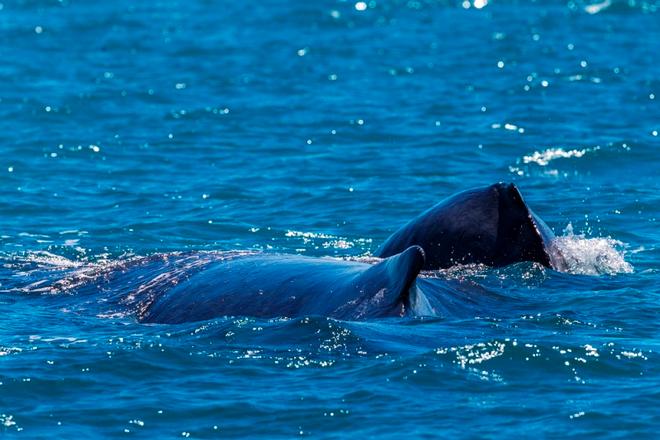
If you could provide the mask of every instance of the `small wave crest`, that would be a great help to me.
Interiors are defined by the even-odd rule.
[[[584,6],[584,9],[588,14],[593,15],[597,14],[607,9],[611,6],[612,6],[612,1],[610,0],[604,0],[604,1],[597,3],[589,4]]]
[[[599,149],[598,147],[591,149],[571,149],[553,148],[547,149],[541,152],[535,151],[533,154],[524,156],[523,161],[524,164],[536,163],[540,166],[545,166],[555,159],[568,158],[574,157],[579,158],[591,151],[595,151]]]
[[[551,162],[562,159],[566,159],[581,158],[589,154],[600,150],[599,146],[591,148],[562,148],[560,147],[550,148],[540,151],[535,151],[518,159],[515,165],[509,167],[510,172],[519,176],[528,175],[530,171],[530,167],[537,167],[545,170],[545,174],[552,175],[556,175],[560,172],[556,169],[545,169]]]
[[[588,238],[583,235],[574,233],[572,224],[568,223],[563,236],[557,237],[554,243],[557,248],[564,258],[567,266],[566,271],[573,274],[592,275],[627,273],[633,273],[633,266],[625,260],[625,246],[623,242],[607,237]]]
[[[32,270],[56,270],[77,268],[83,266],[85,262],[78,260],[72,259],[62,255],[58,255],[48,251],[43,250],[39,251],[29,251],[22,253],[14,254],[0,253],[0,261],[2,261],[3,267],[12,269],[17,272]]]
[[[284,235],[289,239],[302,240],[303,247],[297,250],[301,252],[305,251],[307,247],[311,245],[318,249],[322,248],[325,249],[347,250],[356,247],[356,245],[363,247],[371,243],[371,239],[351,239],[324,233],[299,231],[293,230],[288,230]]]

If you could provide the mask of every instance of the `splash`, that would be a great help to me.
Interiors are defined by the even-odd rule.
[[[492,268],[484,264],[476,263],[470,264],[457,264],[447,268],[433,271],[435,275],[446,279],[461,280],[468,278],[486,278],[489,272]]]
[[[633,266],[625,260],[624,243],[609,237],[587,238],[583,235],[574,235],[572,224],[569,223],[564,232],[564,236],[557,237],[554,243],[566,261],[567,267],[566,272],[575,274],[592,275],[627,273],[633,273]]]

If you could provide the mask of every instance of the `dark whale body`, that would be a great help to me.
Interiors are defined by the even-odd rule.
[[[503,266],[524,261],[537,262],[545,266],[560,270],[565,266],[564,260],[553,244],[554,235],[547,225],[528,208],[515,184],[498,183],[490,186],[471,189],[456,194],[442,201],[409,222],[389,237],[376,252],[376,256],[386,258],[414,245],[422,246],[426,256],[424,269],[431,270],[451,267],[456,264],[483,264],[491,266]]]
[[[385,259],[376,264],[292,255],[237,252],[219,252],[153,255],[110,266],[95,274],[82,273],[59,283],[67,291],[75,290],[93,300],[99,291],[105,294],[98,304],[107,310],[100,315],[108,315],[107,306],[116,307],[109,315],[130,313],[143,323],[177,323],[199,321],[225,316],[278,317],[324,316],[347,320],[455,313],[465,294],[456,296],[457,287],[447,280],[425,278],[417,280],[420,270],[444,268],[456,264],[480,263],[497,267],[523,261],[534,261],[560,270],[564,261],[554,247],[552,231],[527,207],[515,185],[499,183],[488,187],[472,189],[453,195],[415,218],[392,235],[378,250],[377,255]]]
[[[205,320],[221,316],[290,317],[317,315],[349,320],[365,319],[405,315],[410,310],[415,280],[424,263],[424,251],[419,247],[413,246],[374,265],[359,262],[288,255],[257,254],[241,255],[216,261],[172,287],[157,291],[138,312],[139,321],[147,323],[176,323]]]

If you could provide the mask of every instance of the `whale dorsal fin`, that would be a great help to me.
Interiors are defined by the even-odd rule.
[[[385,259],[359,275],[355,282],[356,286],[363,294],[360,301],[349,314],[352,319],[362,319],[372,317],[395,316],[402,316],[410,306],[409,302],[410,290],[413,286],[417,276],[425,264],[425,255],[423,249],[419,246],[411,246],[402,252]]]
[[[419,246],[415,245],[408,248],[401,253],[388,258],[378,265],[383,265],[394,291],[398,292],[397,296],[400,300],[407,299],[410,289],[415,281],[417,276],[422,269],[425,263],[425,255],[424,250]]]

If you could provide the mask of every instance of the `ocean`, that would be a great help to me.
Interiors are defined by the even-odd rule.
[[[660,423],[660,67],[660,2],[654,1],[391,0],[286,2],[175,1],[0,0],[0,435],[4,438],[182,438],[656,438]],[[245,250],[367,260],[392,232],[427,208],[458,191],[501,181],[515,183],[532,209],[555,231],[570,268],[562,273],[528,262],[500,268],[460,266],[423,275],[444,280],[453,307],[438,316],[347,321],[318,317],[264,319],[236,316],[183,324],[140,324],[133,314],[101,313],[108,291],[93,288],[96,277],[137,258]],[[82,283],[93,293],[76,293]]]

